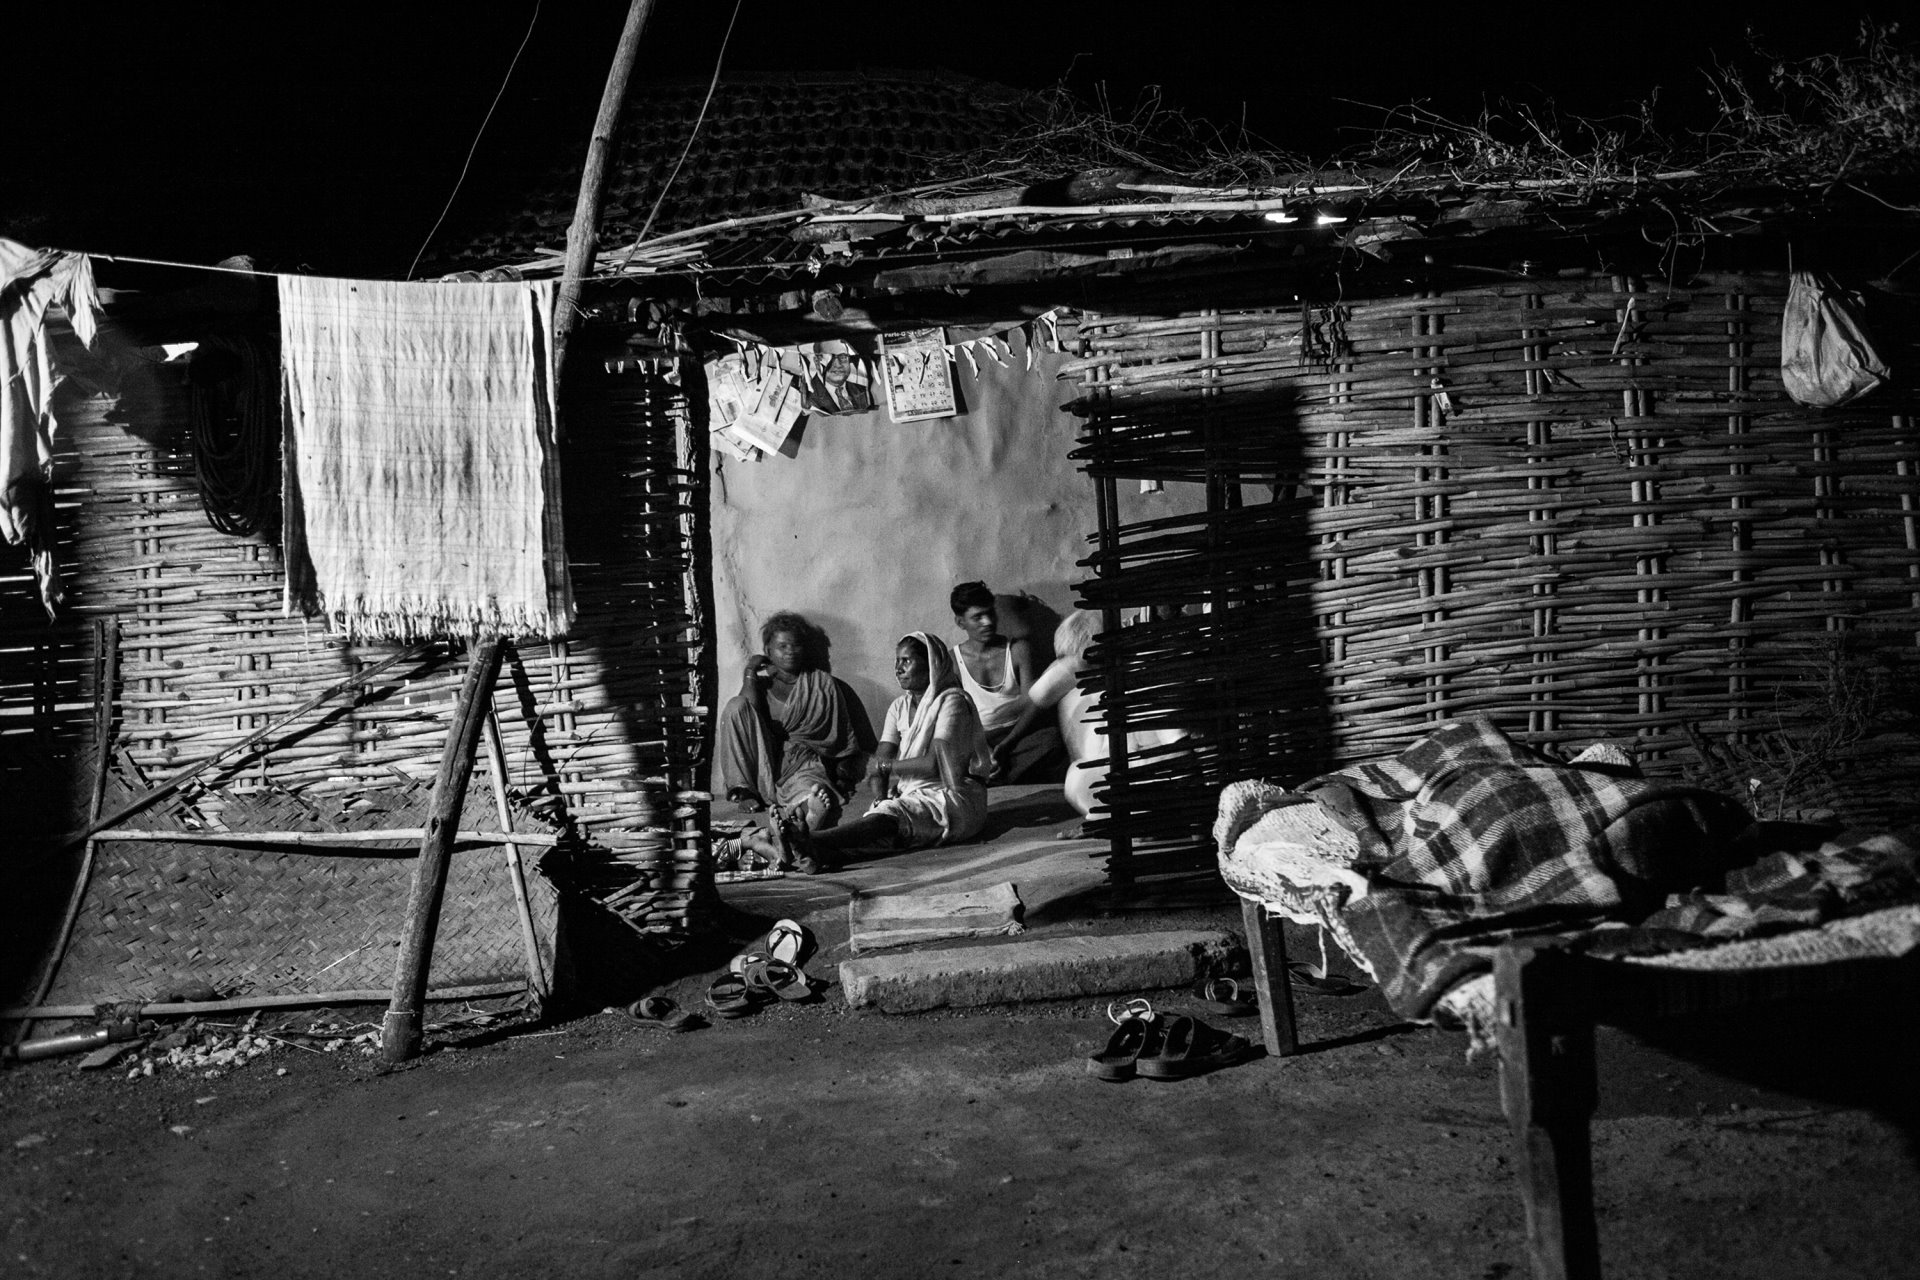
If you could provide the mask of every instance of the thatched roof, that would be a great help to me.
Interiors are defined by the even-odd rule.
[[[1764,90],[1722,69],[1720,116],[1711,129],[1664,135],[1650,113],[1624,123],[1558,119],[1545,109],[1508,108],[1465,124],[1402,108],[1353,153],[1318,165],[1244,137],[1234,141],[1151,100],[1128,117],[1081,105],[1061,91],[1034,95],[931,72],[724,80],[687,148],[706,85],[642,92],[629,104],[595,272],[657,297],[699,297],[702,311],[794,307],[796,292],[870,296],[1184,272],[1251,260],[1352,274],[1374,268],[1490,270],[1670,266],[1688,252],[1758,234],[1780,239],[1839,224],[1859,243],[1912,241],[1920,207],[1920,60],[1870,29],[1859,54],[1776,66]],[[466,262],[531,275],[558,274],[577,178],[560,170],[514,222],[466,246]],[[687,158],[662,199],[661,187],[685,148]]]
[[[709,81],[639,83],[631,90],[617,128],[602,217],[601,242],[608,247],[630,245],[644,230],[653,238],[732,219],[800,207],[811,197],[844,198],[919,186],[954,171],[949,157],[976,150],[981,139],[1023,132],[1041,112],[1034,95],[941,71],[875,71],[734,75],[721,79],[708,102]],[[441,270],[490,267],[562,253],[580,183],[583,140],[554,148],[570,157],[513,194],[506,210],[481,206],[464,217],[476,230],[453,234],[434,250],[431,261]]]

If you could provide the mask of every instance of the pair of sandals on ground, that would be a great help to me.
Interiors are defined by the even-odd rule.
[[[807,1002],[817,998],[813,983],[802,967],[815,948],[812,933],[792,919],[777,921],[763,940],[731,960],[727,972],[714,979],[707,990],[706,1003],[717,1017],[730,1020],[748,1016],[771,1002]]]
[[[1108,1015],[1115,1026],[1105,1047],[1087,1057],[1087,1071],[1097,1079],[1120,1083],[1139,1077],[1164,1081],[1185,1079],[1249,1060],[1263,1052],[1247,1038],[1229,1033],[1189,1015],[1161,1016],[1145,998],[1136,998],[1119,1007],[1109,1006]],[[1207,968],[1193,991],[1197,1003],[1220,1017],[1246,1018],[1260,1011],[1258,997],[1250,984]],[[1358,994],[1368,988],[1344,978],[1297,962],[1288,967],[1294,983],[1311,994],[1335,996]]]
[[[802,967],[816,946],[811,931],[791,919],[778,920],[763,939],[731,960],[728,971],[710,983],[705,1001],[713,1017],[730,1020],[745,1017],[771,1002],[797,1003],[815,999],[815,986]],[[654,994],[629,1005],[628,1015],[643,1026],[675,1034],[709,1025],[703,1017],[682,1008],[669,997]]]
[[[1115,1027],[1105,1047],[1087,1057],[1087,1070],[1094,1078],[1109,1082],[1125,1082],[1139,1077],[1168,1082],[1186,1079],[1251,1060],[1263,1051],[1245,1037],[1227,1032],[1186,1014],[1164,1015],[1143,998],[1135,998],[1121,1008],[1108,1010]]]

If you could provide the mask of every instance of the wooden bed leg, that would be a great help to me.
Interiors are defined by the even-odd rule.
[[[1260,1019],[1266,1048],[1272,1056],[1292,1056],[1299,1048],[1282,923],[1269,915],[1261,903],[1242,898],[1243,920],[1248,938],[1253,980],[1259,1001]]]
[[[1495,963],[1497,1029],[1502,1104],[1513,1133],[1526,1218],[1529,1253],[1535,1280],[1599,1280],[1600,1269],[1594,1213],[1589,1122],[1596,1103],[1593,1020],[1590,1003],[1574,957],[1557,950],[1510,945],[1499,950]]]

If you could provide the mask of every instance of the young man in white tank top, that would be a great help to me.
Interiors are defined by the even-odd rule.
[[[1025,638],[1011,640],[999,632],[995,594],[981,582],[966,582],[954,588],[949,597],[956,624],[967,638],[953,646],[962,687],[975,704],[993,752],[996,767],[989,784],[1058,781],[1064,776],[1065,752],[1057,726],[1050,717],[1022,716],[1031,703],[1027,695],[1036,676],[1031,646]]]

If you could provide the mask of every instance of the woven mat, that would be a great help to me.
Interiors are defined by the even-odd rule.
[[[156,1000],[188,981],[205,982],[223,995],[300,993],[389,987],[413,875],[416,840],[392,851],[266,851],[179,842],[100,842],[94,870],[73,935],[48,1004],[80,1004],[123,999]],[[463,985],[525,978],[525,955],[510,878],[500,848],[477,848],[453,853],[431,966],[433,985]],[[287,795],[222,796],[218,808],[227,828],[239,830],[367,830],[424,825],[429,788],[414,784],[364,792],[343,812],[337,797],[326,810]],[[557,912],[552,887],[529,867],[527,885],[536,931],[549,973]],[[134,818],[129,826],[178,829],[191,815],[159,808]],[[470,804],[464,826],[481,823],[480,807]]]

